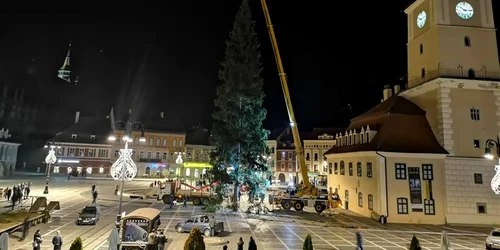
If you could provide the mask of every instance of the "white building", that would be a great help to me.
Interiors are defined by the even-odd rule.
[[[306,164],[308,170],[308,174],[310,181],[315,183],[321,186],[326,186],[327,178],[327,163],[324,154],[336,144],[335,134],[343,131],[343,129],[331,128],[314,128],[312,132],[306,133],[301,134],[303,142]]]
[[[22,144],[12,142],[11,135],[8,128],[1,128],[0,131],[0,177],[10,176],[14,176],[16,169],[17,157],[18,147]]]

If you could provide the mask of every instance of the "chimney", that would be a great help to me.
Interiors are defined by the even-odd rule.
[[[130,107],[128,113],[131,114],[132,114],[132,109]]]
[[[391,97],[392,95],[392,89],[390,85],[386,85],[384,86],[383,95],[383,101],[385,101]]]
[[[398,94],[400,91],[400,85],[395,85],[394,88],[394,95]]]
[[[79,122],[80,115],[80,111],[76,111],[75,118],[75,124]]]
[[[160,117],[163,118],[164,118],[164,112],[162,112],[164,111],[160,112]]]

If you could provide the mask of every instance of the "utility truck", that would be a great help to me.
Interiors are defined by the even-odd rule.
[[[173,195],[173,200],[177,202],[182,202],[183,197],[186,196],[188,201],[192,201],[193,205],[208,205],[208,200],[212,194],[207,187],[197,188],[194,187],[181,182],[182,181],[166,181],[160,183],[159,189],[157,193],[157,200],[162,200],[164,204],[170,204],[170,196]],[[189,189],[181,189],[181,186],[184,186]]]

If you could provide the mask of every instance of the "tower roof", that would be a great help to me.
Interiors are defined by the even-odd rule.
[[[66,57],[62,66],[60,69],[61,70],[68,70],[69,72],[70,68],[70,59],[71,47],[71,43],[70,41],[68,51]]]

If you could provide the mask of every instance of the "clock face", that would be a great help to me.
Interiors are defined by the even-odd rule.
[[[459,2],[456,6],[456,12],[459,17],[465,20],[472,18],[474,11],[473,7],[467,2]]]
[[[425,11],[423,11],[419,13],[417,17],[417,27],[420,28],[424,27],[424,26],[426,22],[427,15]]]

